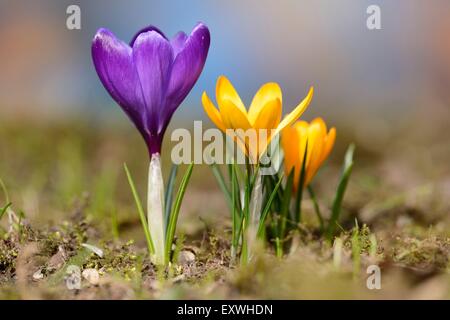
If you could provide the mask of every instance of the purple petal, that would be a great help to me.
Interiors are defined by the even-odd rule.
[[[174,51],[174,56],[176,57],[180,51],[184,48],[186,41],[188,38],[188,37],[184,32],[180,31],[170,40],[170,42]]]
[[[166,39],[168,39],[167,38],[163,32],[158,28],[152,25],[148,25],[150,26],[145,27],[140,30],[135,34],[130,42],[130,47],[133,47],[134,43],[139,35],[142,33],[144,33],[150,31],[155,31],[160,34],[160,35]]]
[[[109,30],[103,29],[99,29],[94,38],[92,44],[92,56],[95,68],[100,79],[105,88],[116,102],[120,105],[125,112],[134,123],[146,140],[148,138],[145,126],[145,122],[141,112],[142,107],[144,106],[140,90],[138,90],[139,84],[138,76],[134,67],[132,59],[132,49],[125,43],[116,38]]]
[[[162,126],[160,116],[159,118],[160,109],[163,109],[166,104],[166,93],[170,77],[173,59],[173,50],[168,40],[167,40],[157,32],[153,31],[149,31],[139,34],[135,41],[132,50],[132,59],[138,75],[140,88],[145,106],[145,110],[140,111],[145,114],[149,131],[153,134],[159,133]]]
[[[181,36],[177,35],[173,42],[177,47],[178,53],[173,64],[171,77],[167,92],[167,101],[166,108],[163,108],[161,117],[166,127],[174,112],[185,98],[192,88],[199,77],[205,63],[210,43],[210,34],[208,28],[200,22],[193,30],[190,36],[186,40]],[[184,46],[179,50],[180,44]]]

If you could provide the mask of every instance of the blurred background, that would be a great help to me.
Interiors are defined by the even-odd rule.
[[[223,73],[232,81],[247,105],[254,94],[264,82],[277,81],[283,89],[284,113],[290,111],[305,95],[310,85],[314,85],[316,90],[313,102],[304,117],[309,120],[319,115],[338,129],[338,141],[332,162],[339,166],[342,153],[351,140],[357,143],[360,168],[365,163],[361,160],[376,161],[381,157],[386,160],[371,174],[377,179],[383,174],[383,183],[390,181],[401,189],[408,183],[415,186],[441,178],[440,190],[450,194],[448,133],[450,106],[450,1],[434,0],[432,4],[420,0],[398,1],[265,0],[227,1],[176,0],[154,1],[84,0],[36,1],[0,0],[0,175],[16,194],[19,204],[30,212],[43,211],[47,193],[51,204],[62,199],[62,203],[85,190],[91,191],[115,177],[109,173],[112,168],[122,174],[121,162],[129,161],[137,172],[146,172],[146,149],[134,128],[102,86],[93,67],[90,48],[93,36],[100,27],[108,28],[127,43],[138,29],[149,24],[156,25],[170,37],[181,29],[188,33],[199,20],[209,26],[212,38],[208,59],[199,81],[174,117],[171,128],[182,125],[191,128],[193,120],[207,120],[199,101],[203,89],[213,95],[217,77]],[[81,30],[66,29],[67,7],[73,3],[81,7]],[[367,30],[367,6],[377,4],[381,9],[381,30]],[[207,189],[216,184],[197,174],[199,188]],[[221,211],[226,211],[224,204],[218,200]],[[126,181],[121,176],[120,185]]]
[[[203,73],[195,88],[186,100],[176,118],[205,119],[199,102],[202,90],[213,92],[217,76],[224,74],[228,76],[248,103],[261,84],[270,81],[279,82],[284,91],[285,108],[290,109],[303,97],[310,85],[315,85],[317,92],[309,116],[321,114],[331,122],[336,117],[351,114],[354,122],[365,126],[383,125],[387,118],[403,119],[409,117],[421,107],[433,112],[450,102],[450,43],[447,38],[450,31],[450,2],[443,0],[434,0],[432,6],[420,0],[402,2],[385,1],[273,0],[223,1],[180,0],[158,1],[137,0],[129,1],[112,0],[60,1],[43,0],[29,1],[1,0],[0,5],[0,34],[2,41],[0,48],[0,116],[19,114],[21,118],[41,116],[71,117],[75,114],[89,117],[100,112],[115,113],[118,109],[102,87],[93,68],[90,53],[90,43],[97,29],[107,27],[120,38],[128,42],[137,30],[148,24],[154,24],[170,36],[181,30],[189,32],[198,20],[206,23],[211,30],[212,41],[208,59]],[[368,30],[366,26],[366,9],[371,4],[380,5],[382,30]],[[67,30],[66,25],[66,9],[71,3],[81,7],[81,30]]]

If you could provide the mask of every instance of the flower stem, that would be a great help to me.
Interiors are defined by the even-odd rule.
[[[259,225],[261,218],[262,191],[262,178],[259,170],[255,170],[254,174],[256,175],[254,185],[250,190],[251,194],[250,206],[250,210],[248,222],[248,229],[246,230],[247,240],[247,245],[248,261],[252,258],[254,252],[253,252],[257,245],[257,236]]]
[[[158,152],[152,155],[149,167],[148,186],[147,209],[147,215],[148,227],[153,241],[154,251],[153,262],[157,265],[164,265],[165,261],[165,240],[164,195],[164,185],[162,176],[160,156]]]

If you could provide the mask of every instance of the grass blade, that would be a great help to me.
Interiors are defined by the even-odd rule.
[[[179,212],[184,195],[189,181],[192,173],[194,164],[192,162],[188,167],[182,179],[175,199],[173,208],[170,214],[169,221],[167,226],[166,239],[166,254],[165,258],[167,264],[170,260],[171,246],[174,238]]]
[[[176,178],[178,169],[178,165],[174,164],[173,163],[166,188],[165,197],[165,223],[166,227],[167,227],[172,206],[173,198],[173,191]]]
[[[282,185],[280,185],[275,199],[272,205],[273,205],[275,211],[279,212],[281,211],[281,207],[283,200],[284,189]],[[274,175],[264,175],[266,188],[268,190],[273,190],[279,178],[278,174]]]
[[[5,199],[7,204],[8,203],[10,202],[9,198],[9,194],[8,193],[5,185],[2,179],[0,177],[0,186],[4,194]]]
[[[299,223],[301,222],[301,205],[303,194],[303,187],[305,182],[306,170],[306,164],[308,148],[308,141],[306,142],[305,151],[303,157],[302,166],[297,187],[297,192],[295,202],[295,206],[294,217],[296,222]]]
[[[353,156],[355,147],[352,143],[347,150],[345,156],[343,168],[340,180],[338,185],[333,203],[331,217],[328,226],[326,235],[328,240],[331,242],[335,232],[335,228],[341,212],[342,203],[348,182],[352,171],[353,165]]]
[[[0,220],[2,219],[3,215],[7,212],[8,208],[13,204],[11,202],[7,204],[2,208],[0,208]]]
[[[141,201],[138,194],[133,180],[129,170],[126,164],[127,163],[124,163],[124,167],[128,180],[138,211],[143,228],[146,239],[149,252],[152,256],[154,253],[154,248],[153,244],[149,230],[147,221],[142,205]]]
[[[257,233],[258,237],[260,237],[263,235],[265,223],[266,219],[271,207],[272,203],[274,200],[278,190],[281,184],[283,179],[283,175],[281,175],[277,183],[272,191],[264,208],[261,214],[261,218],[259,222],[258,232]]]
[[[285,188],[285,193],[284,191],[280,215],[280,221],[279,232],[278,236],[282,241],[284,238],[288,217],[291,197],[293,184],[294,174],[294,170],[291,170],[288,177]]]
[[[212,171],[217,181],[222,192],[225,194],[227,202],[229,206],[230,210],[232,210],[232,196],[225,182],[225,180],[219,167],[215,163],[211,165]]]
[[[238,206],[239,201],[240,203],[239,186],[234,165],[232,165],[231,170],[231,182],[232,190],[231,194],[232,200],[231,204],[232,220],[232,257],[234,260],[236,253],[239,242],[241,219],[240,209]]]
[[[324,228],[324,223],[323,218],[321,214],[317,199],[314,191],[310,184],[308,187],[307,186],[310,196],[311,200],[312,200],[315,212],[318,218],[320,227],[320,231],[323,232]]]

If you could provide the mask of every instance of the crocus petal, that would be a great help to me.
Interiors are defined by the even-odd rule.
[[[225,76],[220,76],[217,81],[216,88],[216,99],[220,110],[222,107],[223,101],[227,100],[228,102],[233,104],[237,108],[238,108],[243,115],[247,118],[247,112],[243,103],[240,97],[231,83]]]
[[[250,124],[245,113],[243,113],[241,109],[236,106],[234,102],[228,99],[222,99],[220,107],[220,114],[223,122],[226,128],[231,129],[240,129],[247,130],[251,128]]]
[[[167,98],[166,107],[161,110],[162,123],[168,123],[172,115],[190,91],[200,75],[205,63],[210,43],[210,34],[208,28],[204,25],[200,23],[193,30],[189,37],[180,32],[171,42],[175,55],[170,78],[167,90]]]
[[[277,128],[277,127],[280,122],[282,111],[281,101],[277,98],[278,99],[266,101],[268,102],[261,107],[256,117],[253,122],[252,127],[259,129],[273,129]],[[251,119],[250,122],[251,124]]]
[[[311,87],[307,95],[303,101],[290,113],[284,118],[278,126],[276,130],[277,130],[275,134],[277,134],[286,127],[290,125],[296,121],[302,114],[306,109],[310,103],[312,99],[314,91],[314,87]]]
[[[163,32],[158,28],[152,25],[150,25],[141,29],[135,34],[130,42],[130,47],[133,47],[135,41],[140,34],[145,33],[150,31],[154,31],[158,33],[163,37],[166,39],[168,39],[167,38]]]
[[[248,115],[250,123],[254,124],[259,114],[266,105],[270,102],[276,100],[280,100],[280,107],[282,104],[282,94],[281,89],[277,83],[270,82],[272,83],[267,83],[262,86],[255,95],[248,111]]]
[[[211,120],[220,130],[225,131],[226,129],[221,118],[221,116],[219,112],[205,92],[203,92],[202,97],[202,104],[204,109],[208,116]]]
[[[323,140],[326,134],[325,128],[323,127],[323,123],[319,122],[312,122],[308,129],[308,146],[307,165],[306,163],[308,169],[306,173],[305,181],[305,185],[308,185],[316,173],[320,166],[321,162],[321,158],[323,150]]]
[[[323,155],[322,154],[323,161],[328,157],[334,145],[336,137],[336,130],[333,126],[333,128],[331,128],[326,138],[325,143]]]
[[[99,29],[92,42],[92,56],[95,68],[103,85],[112,97],[121,107],[133,122],[146,140],[148,136],[145,126],[144,116],[140,109],[145,105],[139,88],[139,83],[138,76],[132,62],[132,49],[125,43],[118,39],[109,31],[105,29]]]
[[[299,152],[300,146],[300,138],[295,127],[288,127],[283,130],[281,137],[281,143],[284,153],[284,159],[285,175],[288,176],[293,168],[294,170],[294,185],[296,184],[299,178],[300,169],[301,167],[301,163],[298,163],[300,151]]]
[[[173,51],[169,42],[159,33],[155,31],[148,31],[138,35],[133,45],[132,55],[134,64],[138,75],[142,96],[145,103],[145,108],[148,130],[154,135],[160,134],[162,127],[162,123],[159,115],[160,109],[165,107],[165,95],[170,78],[170,74],[173,58]]]
[[[308,123],[304,121],[299,121],[291,126],[285,128],[282,132],[282,145],[284,153],[285,172],[287,176],[294,167],[294,185],[295,189],[297,189],[301,171],[303,161],[306,148],[306,144],[308,140]],[[305,170],[308,170],[306,163],[305,165]]]
[[[176,57],[180,51],[184,48],[186,41],[188,38],[188,37],[185,32],[179,31],[170,41],[170,42],[174,51],[174,56]]]
[[[253,124],[253,128],[258,129],[258,158],[264,154],[272,139],[275,135],[274,134],[275,130],[280,122],[282,111],[281,102],[278,98],[267,102],[265,106],[261,109],[256,118]],[[260,132],[259,130],[265,130],[265,132]]]
[[[302,159],[299,161],[303,161],[304,156],[306,149],[307,144],[308,142],[308,147],[309,149],[308,132],[308,128],[309,124],[305,121],[302,120],[297,122],[292,126],[295,128],[296,133],[298,137],[299,147],[297,155],[298,159]],[[309,160],[307,159],[306,159],[307,162]],[[307,157],[308,158],[308,154]]]

